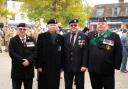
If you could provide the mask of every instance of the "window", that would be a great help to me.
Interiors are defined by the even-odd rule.
[[[15,9],[16,8],[16,4],[14,3],[12,3],[12,8]]]
[[[97,8],[96,13],[96,17],[101,17],[103,15],[104,11],[104,9],[102,8]]]
[[[15,20],[15,16],[13,14],[10,18],[10,20]]]
[[[21,19],[24,20],[25,19],[25,15],[24,14],[20,14]]]
[[[125,12],[127,17],[128,15],[128,7],[127,5],[125,10],[127,10]]]
[[[116,17],[117,16],[119,15],[120,9],[119,7],[116,7],[112,8],[112,16]]]

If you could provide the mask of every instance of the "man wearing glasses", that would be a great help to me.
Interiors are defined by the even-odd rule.
[[[34,74],[34,58],[35,46],[35,42],[33,38],[27,35],[27,25],[24,23],[19,23],[21,24],[17,25],[17,35],[15,37],[11,38],[9,45],[9,54],[12,60],[11,76],[12,80],[12,89],[21,89],[22,82],[24,85],[24,89],[32,89],[32,86]]]
[[[76,89],[84,89],[84,73],[86,70],[87,63],[88,53],[88,39],[86,35],[82,32],[80,32],[80,28],[78,19],[72,19],[69,23],[70,28],[70,32],[68,32],[68,33],[64,35],[64,52],[65,52],[63,64],[64,66],[64,75],[65,85],[65,89],[72,89],[73,81],[75,77]]]

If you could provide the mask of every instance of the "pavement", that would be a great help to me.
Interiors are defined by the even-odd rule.
[[[11,86],[11,80],[10,76],[11,70],[11,60],[8,54],[9,53],[4,52],[2,53],[0,53],[0,89],[12,89]],[[114,89],[128,89],[128,73],[121,73],[120,71],[116,71],[115,76],[116,80],[115,81],[115,86],[116,88]],[[92,89],[90,83],[90,81],[89,76],[87,71],[85,74],[85,89]],[[60,89],[64,89],[64,79],[63,77],[60,81]],[[33,89],[37,89],[37,86],[36,75],[34,79]],[[73,86],[73,89],[75,89],[75,86]],[[128,70],[128,65],[127,68]],[[24,89],[23,87],[22,89]],[[62,74],[63,76],[63,73]]]

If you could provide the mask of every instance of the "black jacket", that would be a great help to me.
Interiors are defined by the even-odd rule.
[[[89,72],[94,72],[104,74],[109,74],[114,73],[114,69],[120,69],[122,57],[122,48],[119,36],[115,33],[111,32],[110,35],[110,36],[103,38],[114,43],[114,45],[112,46],[108,44],[104,44],[103,41],[99,41],[96,46],[90,45],[91,44],[91,40],[95,38],[97,38],[98,34],[97,36],[98,33],[96,31],[92,31],[94,32],[91,32],[88,34],[89,38],[89,54],[88,69]]]
[[[74,46],[71,50],[70,45],[70,35],[71,33],[70,32],[64,35],[64,50],[65,54],[64,59],[63,65],[64,63],[64,71],[67,72],[80,72],[81,67],[85,67],[87,66],[88,52],[88,39],[86,35],[82,32],[78,32],[74,45]]]
[[[21,79],[29,79],[34,77],[34,63],[35,49],[35,42],[33,38],[28,36],[26,36],[26,44],[30,42],[32,42],[34,45],[29,47],[27,45],[25,46],[23,45],[21,40],[19,36],[17,34],[15,37],[11,38],[9,45],[9,54],[12,60],[12,64],[11,75],[12,78]],[[25,67],[22,65],[23,61],[22,59],[28,59],[28,60],[30,63],[30,65],[26,67]]]

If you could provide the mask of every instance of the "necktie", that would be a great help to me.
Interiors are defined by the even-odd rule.
[[[26,43],[25,40],[25,39],[26,38],[22,38],[22,43],[25,48]]]
[[[70,42],[70,48],[72,49],[74,45],[74,39],[75,33],[72,33],[72,36]]]

